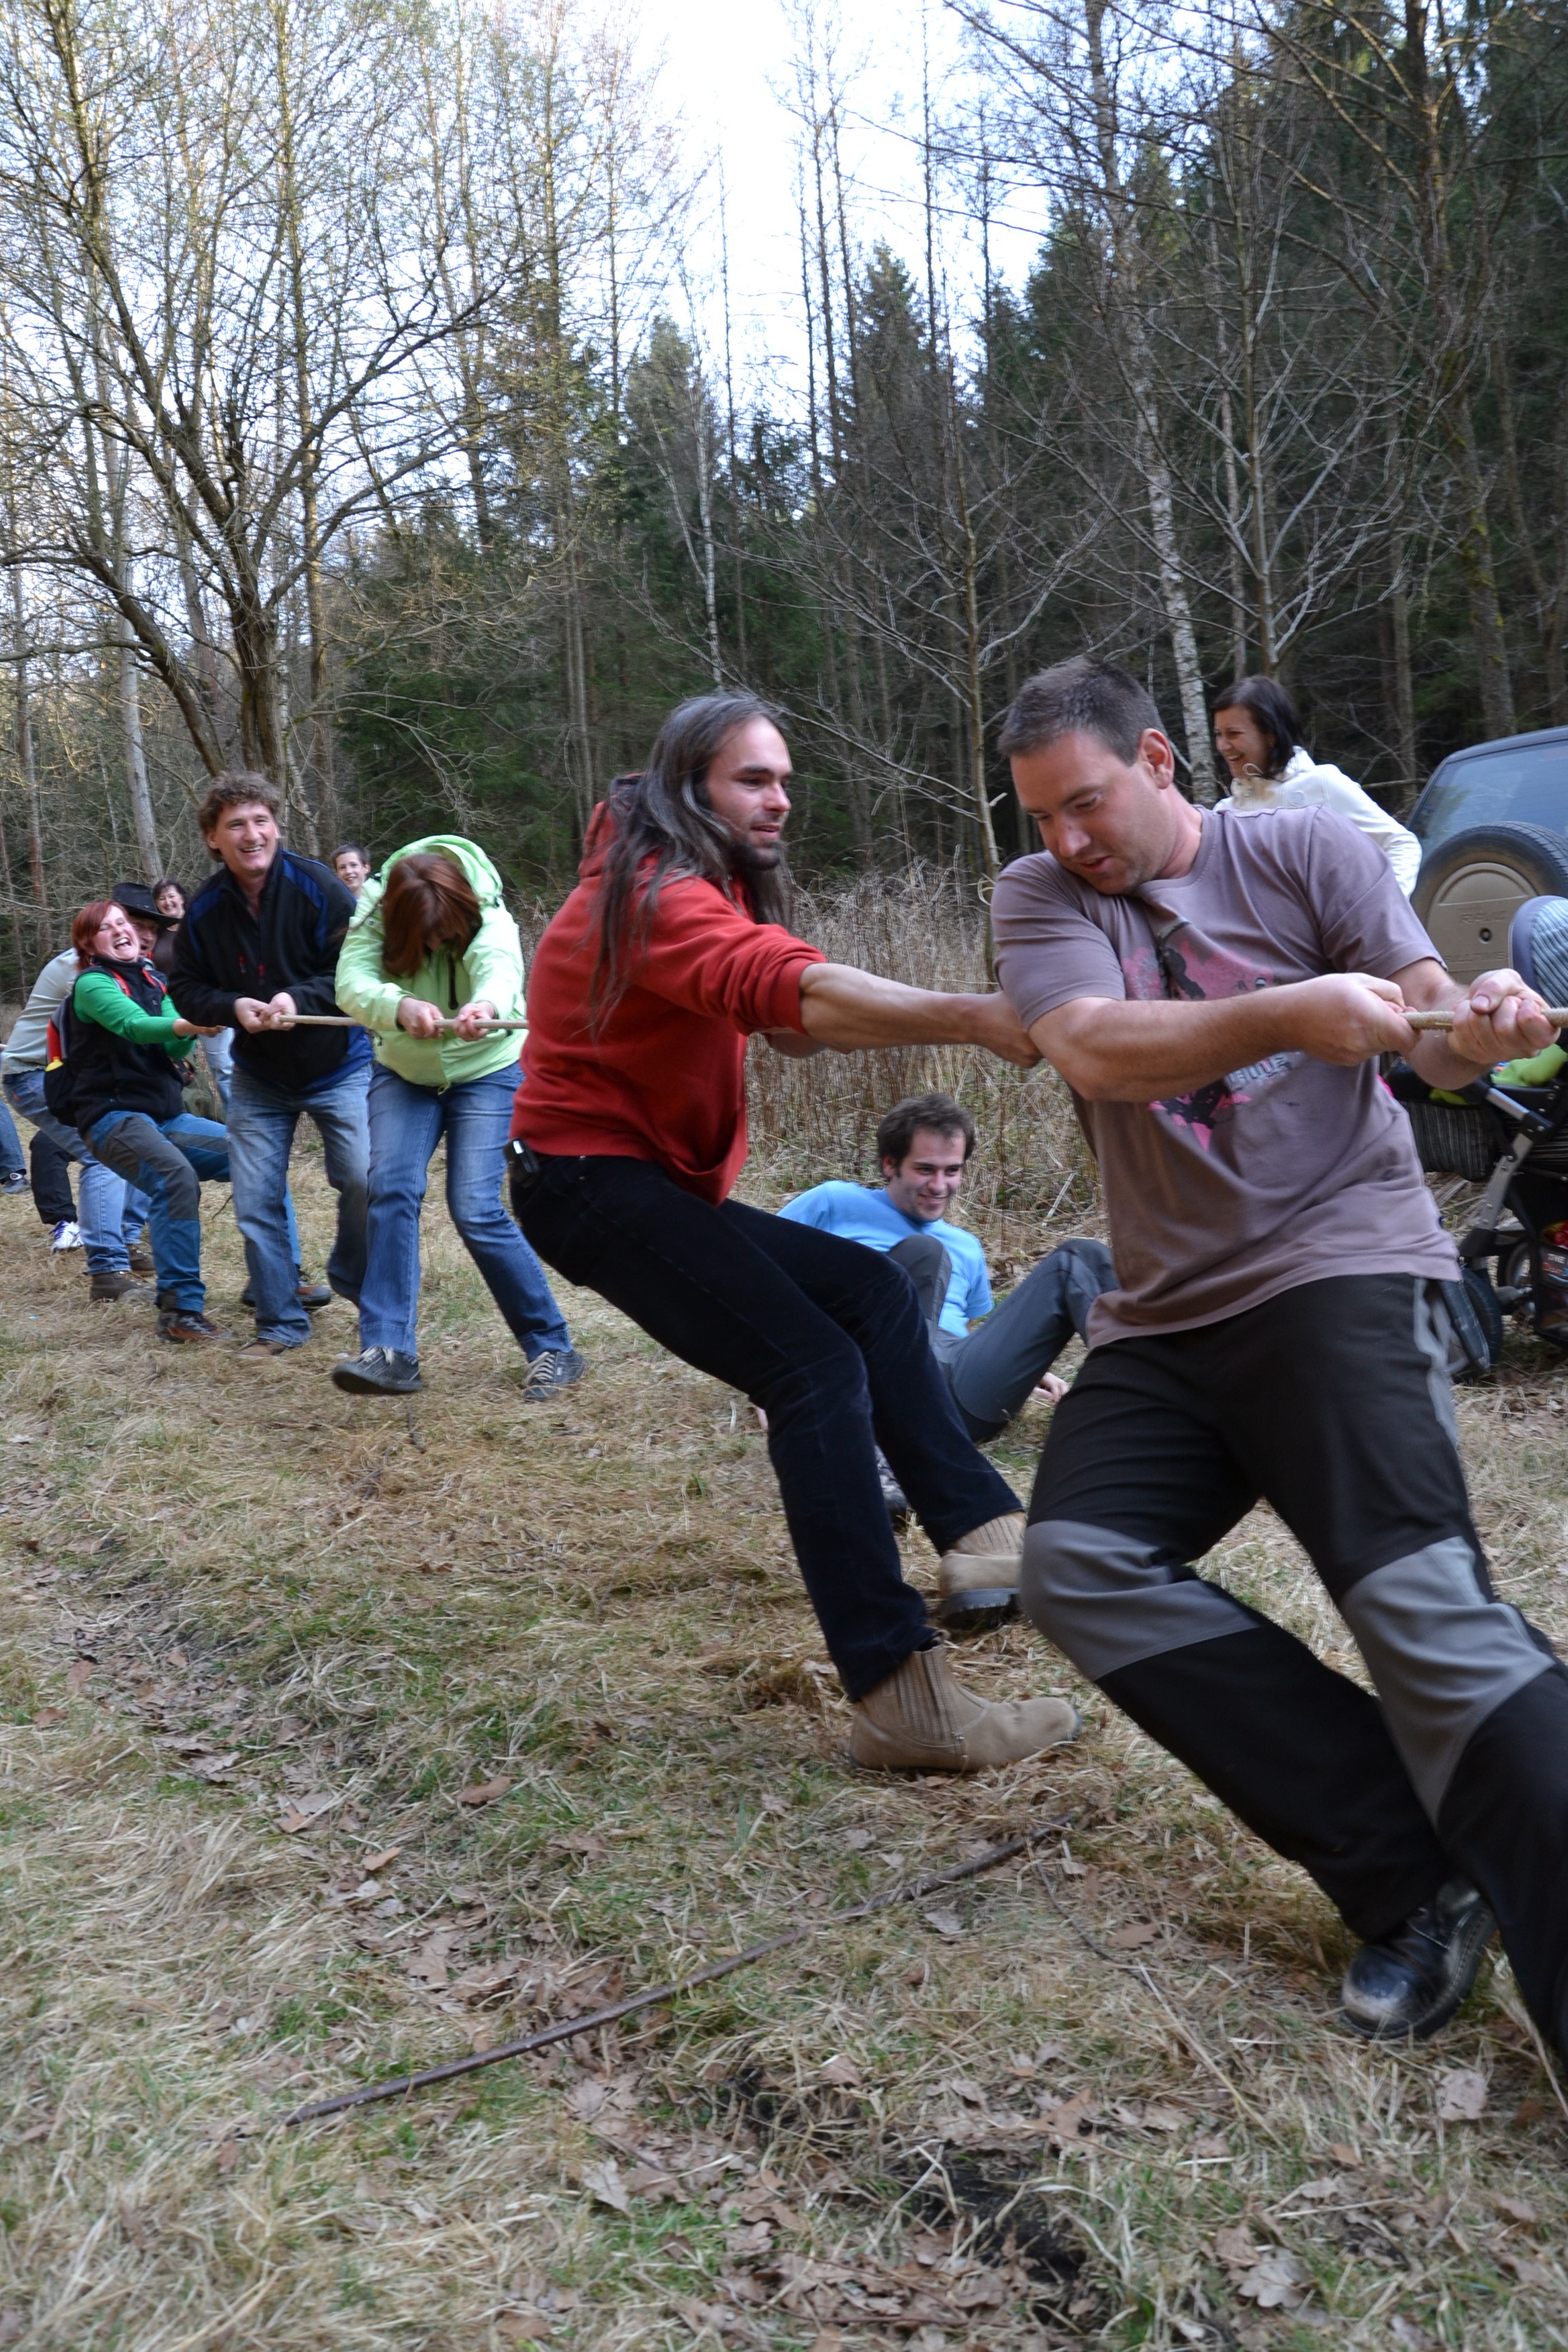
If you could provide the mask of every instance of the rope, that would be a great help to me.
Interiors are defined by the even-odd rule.
[[[1449,1031],[1455,1026],[1455,1015],[1451,1010],[1406,1011],[1404,1015],[1412,1029],[1418,1031]],[[1544,1018],[1557,1029],[1568,1028],[1568,1008],[1548,1008],[1544,1009]]]
[[[820,1920],[751,1946],[686,1978],[646,1990],[588,2014],[552,2025],[489,2050],[468,2054],[426,2070],[297,2108],[280,2119],[286,2128],[437,2084],[570,2039],[592,2033],[627,2016],[679,1998],[773,1955],[885,1910],[978,1875],[1032,1848],[1069,1825],[1074,1817],[1069,1811],[985,1851],[966,1864],[893,1889]]]
[[[390,1030],[377,1031],[373,1024],[355,1021],[342,1015],[294,1015],[266,1024],[268,1030],[285,1030],[304,1025],[365,1028],[377,1034],[392,1034]],[[487,1035],[501,1032],[526,1031],[529,1025],[526,1021],[495,1021],[484,1024],[479,1034]],[[442,1021],[439,1034],[453,1034],[457,1025],[453,1021]]]

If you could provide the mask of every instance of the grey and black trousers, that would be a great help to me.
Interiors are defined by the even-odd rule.
[[[1449,1391],[1443,1287],[1408,1275],[1381,1274],[1310,1282],[1218,1324],[1097,1346],[1057,1413],[1033,1491],[1020,1595],[1027,1615],[1117,1706],[1184,1764],[1278,1853],[1301,1864],[1363,1940],[1389,1933],[1457,1873],[1483,1890],[1525,1999],[1545,2035],[1568,2052],[1568,1675],[1543,1636],[1494,1591],[1470,1517]],[[1194,1569],[1261,1497],[1298,1537],[1360,1650],[1377,1694],[1375,1700],[1286,1631]]]

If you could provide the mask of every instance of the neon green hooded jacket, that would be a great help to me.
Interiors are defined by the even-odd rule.
[[[423,836],[399,848],[364,887],[339,957],[335,983],[337,1003],[344,1013],[375,1030],[375,1059],[410,1083],[437,1089],[489,1075],[517,1061],[524,1039],[520,1030],[470,1042],[451,1035],[418,1040],[395,1025],[398,1003],[407,995],[437,1005],[447,1018],[471,1001],[489,1000],[502,1021],[525,1018],[524,967],[520,931],[503,905],[501,878],[483,850],[461,836]],[[417,853],[439,853],[458,866],[477,895],[481,909],[480,927],[464,954],[438,947],[410,978],[391,977],[383,969],[381,904],[391,868],[400,858]]]

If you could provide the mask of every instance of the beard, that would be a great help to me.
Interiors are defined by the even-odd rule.
[[[752,842],[749,837],[741,837],[733,843],[731,853],[731,869],[742,876],[770,874],[776,872],[784,863],[783,843],[774,843],[763,846]]]

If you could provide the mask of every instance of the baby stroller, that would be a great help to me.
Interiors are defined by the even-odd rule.
[[[1464,1333],[1466,1362],[1452,1366],[1458,1375],[1475,1377],[1497,1362],[1507,1314],[1528,1318],[1534,1332],[1550,1345],[1568,1353],[1568,1066],[1546,1087],[1500,1086],[1486,1077],[1464,1088],[1460,1101],[1434,1101],[1432,1089],[1404,1064],[1395,1064],[1387,1083],[1409,1113],[1422,1167],[1485,1185],[1458,1247],[1465,1276],[1457,1320],[1468,1323],[1467,1307],[1478,1328]],[[1568,898],[1539,897],[1520,907],[1510,925],[1508,962],[1552,1005],[1568,1002]]]

